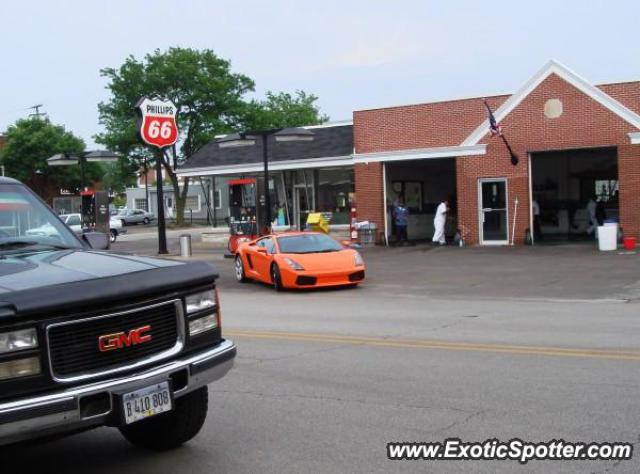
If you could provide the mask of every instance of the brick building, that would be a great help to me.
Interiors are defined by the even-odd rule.
[[[459,228],[468,244],[523,244],[527,229],[533,229],[532,200],[539,202],[543,238],[551,240],[571,240],[585,238],[589,219],[585,207],[589,199],[596,198],[608,218],[618,219],[625,235],[640,236],[640,81],[595,86],[560,64],[551,61],[512,95],[495,96],[486,98],[520,162],[512,166],[510,155],[499,136],[491,136],[482,97],[477,98],[358,111],[353,114],[355,187],[359,219],[376,222],[381,240],[392,237],[390,209],[394,200],[401,195],[410,209],[409,238],[428,239],[433,229],[433,213],[439,201],[449,198],[455,211],[447,223],[449,236]]]

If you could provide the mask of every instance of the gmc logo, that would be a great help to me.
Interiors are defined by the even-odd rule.
[[[152,337],[151,334],[144,334],[151,330],[150,324],[139,328],[133,329],[127,333],[121,332],[99,336],[98,340],[99,350],[102,352],[106,352],[132,346],[152,341]]]

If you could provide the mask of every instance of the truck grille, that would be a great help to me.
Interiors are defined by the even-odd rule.
[[[94,377],[131,368],[171,356],[181,350],[184,337],[182,314],[182,305],[180,299],[123,312],[51,325],[47,328],[51,373],[58,381],[69,381]],[[151,335],[151,339],[144,343],[127,345],[126,343],[115,349],[101,352],[98,345],[100,336],[117,334],[121,332],[128,336],[130,331],[148,325],[151,329],[144,334]]]

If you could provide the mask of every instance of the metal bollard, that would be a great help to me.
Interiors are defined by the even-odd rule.
[[[189,234],[184,234],[179,236],[180,248],[181,256],[184,257],[190,257],[192,256],[192,252],[191,235]]]

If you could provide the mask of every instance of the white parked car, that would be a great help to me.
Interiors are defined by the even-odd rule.
[[[111,217],[120,220],[123,226],[131,224],[140,224],[138,223],[148,224],[155,219],[155,214],[143,210],[137,209],[121,209],[117,214]]]
[[[82,234],[82,216],[79,214],[62,214],[58,217],[66,224],[77,234]],[[127,229],[124,229],[122,225],[122,221],[114,216],[109,217],[109,233],[111,236],[111,242],[115,242],[119,235],[127,233]]]
[[[67,214],[59,215],[59,217],[71,230],[77,234],[82,234],[83,232],[81,221],[81,216],[78,212],[73,214]],[[116,241],[118,235],[126,233],[126,229],[124,229],[120,220],[112,216],[110,219],[110,238],[112,243]],[[52,236],[58,233],[54,227],[50,224],[47,224],[27,231],[27,235],[39,235]]]

